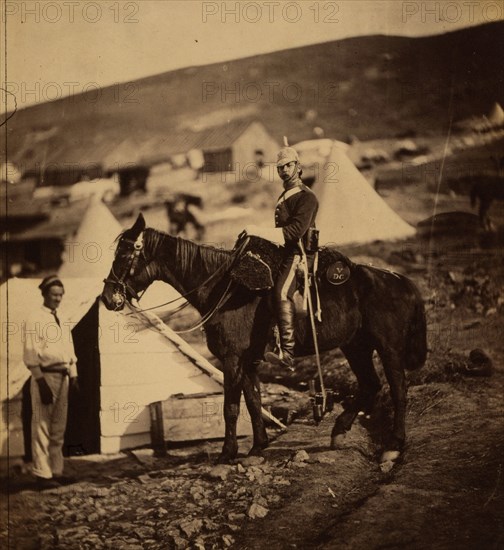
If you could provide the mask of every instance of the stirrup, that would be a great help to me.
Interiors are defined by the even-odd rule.
[[[267,351],[264,356],[264,360],[269,363],[276,366],[281,366],[293,372],[295,371],[294,366],[293,360],[287,361],[284,358],[282,353],[278,354],[271,351]]]

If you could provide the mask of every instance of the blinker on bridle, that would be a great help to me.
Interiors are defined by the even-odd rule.
[[[104,279],[104,283],[110,283],[115,285],[111,300],[116,309],[122,308],[127,298],[127,293],[131,294],[131,297],[139,301],[141,297],[127,282],[127,277],[133,277],[135,273],[138,263],[144,247],[143,230],[134,242],[128,239],[120,240],[132,245],[132,251],[129,258],[129,261],[120,277],[116,275],[112,266],[111,272],[112,278],[108,278]]]

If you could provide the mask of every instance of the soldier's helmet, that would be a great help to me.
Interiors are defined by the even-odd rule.
[[[294,161],[299,162],[299,157],[297,152],[294,148],[290,147],[282,147],[278,153],[276,166],[279,167],[283,166],[288,163]]]

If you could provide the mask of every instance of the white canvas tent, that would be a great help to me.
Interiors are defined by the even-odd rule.
[[[66,240],[62,267],[60,267],[59,274],[63,279],[70,277],[94,277],[103,278],[107,276],[114,258],[115,240],[123,229],[119,223],[107,207],[96,195],[90,199],[90,203],[75,235],[71,236]]]
[[[398,240],[414,235],[416,230],[395,213],[375,191],[345,154],[348,147],[345,143],[334,141],[329,149],[327,140],[320,140],[320,149],[316,140],[303,142],[294,146],[300,152],[301,164],[311,149],[311,158],[317,158],[316,150],[320,151],[318,158],[318,173],[313,189],[319,201],[319,211],[317,217],[317,227],[320,231],[320,244],[344,245],[365,243],[377,240]]]
[[[493,106],[487,118],[489,122],[492,127],[498,127],[504,125],[504,111],[500,104],[496,102]]]

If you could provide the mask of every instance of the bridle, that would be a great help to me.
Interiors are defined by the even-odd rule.
[[[131,247],[131,253],[124,269],[120,276],[117,276],[112,266],[110,276],[102,282],[116,285],[112,297],[112,301],[116,310],[122,307],[126,301],[128,294],[138,302],[141,297],[130,285],[126,279],[134,276],[141,256],[146,260],[144,252],[144,232],[142,231],[135,241],[127,239],[121,239],[121,244],[125,243]],[[148,272],[148,265],[145,266]]]
[[[144,252],[144,232],[142,231],[135,241],[128,239],[121,239],[120,244],[128,243],[132,248],[127,264],[120,277],[117,276],[112,265],[111,274],[113,278],[109,277],[104,279],[104,283],[110,283],[115,285],[111,300],[114,306],[114,310],[119,310],[127,300],[128,293],[132,297],[138,301],[142,298],[145,289],[140,296],[128,283],[125,278],[134,276],[141,255],[146,263],[144,268],[149,276],[148,262]],[[230,269],[223,264],[200,285],[184,294],[163,304],[142,310],[133,305],[134,309],[140,312],[146,311],[170,304],[179,300],[186,300],[177,310],[186,307],[190,303],[185,298],[207,285],[218,276],[222,274],[223,270]],[[230,279],[222,295],[214,305],[207,313],[203,315],[201,321],[187,330],[175,331],[177,333],[183,333],[190,332],[201,327],[220,309],[230,296],[229,292],[233,283],[232,279]],[[242,233],[238,238],[238,242],[242,241],[235,249],[233,263],[240,256],[247,245],[250,239]]]

